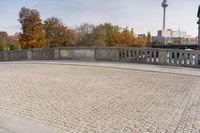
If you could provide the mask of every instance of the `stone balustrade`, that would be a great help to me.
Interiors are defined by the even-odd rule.
[[[200,67],[200,51],[186,50],[163,49],[149,48],[91,48],[87,47],[85,48],[59,48],[37,49],[22,50],[10,51],[6,51],[0,52],[0,61],[8,61],[29,60],[77,60],[98,61],[105,61],[126,62],[141,63],[148,64],[169,65],[177,66],[196,67]]]
[[[200,67],[200,51],[179,50],[161,49],[140,49],[128,48],[126,49],[120,49],[120,57],[121,61],[131,62],[144,63],[152,64],[169,65],[181,66],[196,67]]]

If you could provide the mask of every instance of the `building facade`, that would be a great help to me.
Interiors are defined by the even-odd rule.
[[[197,37],[193,37],[189,35],[184,31],[178,30],[166,29],[168,30],[158,30],[158,32],[157,36],[152,37],[153,43],[154,44],[161,44],[165,45],[169,44],[182,45],[180,44],[185,45],[189,45],[196,44],[198,43],[198,39]]]

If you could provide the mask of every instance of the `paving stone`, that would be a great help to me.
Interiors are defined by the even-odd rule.
[[[19,63],[0,63],[0,112],[36,123],[41,124],[56,130],[58,132],[86,132],[90,133],[99,132],[106,133],[115,132],[124,133],[141,132],[159,133],[168,132],[170,133],[175,132],[199,132],[200,126],[200,77],[194,72],[199,69],[189,69],[185,68],[185,74],[181,74],[170,67],[163,68],[159,71],[159,66],[152,67],[154,71],[150,71],[148,66],[141,65],[141,70],[137,64],[137,69],[134,69],[134,65],[126,65],[113,63],[107,64],[103,68],[103,62],[99,67],[97,62],[94,67],[89,63],[85,63],[84,65],[70,64],[65,63],[61,65],[57,62],[53,63],[40,63],[23,62]]]

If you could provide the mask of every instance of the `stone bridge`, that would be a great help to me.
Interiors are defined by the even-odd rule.
[[[175,133],[173,132],[182,133],[200,133],[200,71],[196,68],[190,68],[171,66],[149,65],[112,62],[59,61],[52,61],[35,61],[3,62],[0,63],[0,133],[65,133],[72,132],[76,133],[83,132],[93,133],[97,132],[106,133],[159,133],[164,132]]]
[[[20,50],[12,51],[8,51],[0,52],[0,62],[5,61],[11,61],[32,60],[74,60],[101,61],[122,62],[136,63],[149,64],[163,65],[178,66],[191,67],[196,68],[200,68],[200,50],[184,50],[168,49],[146,48],[136,48],[132,47],[124,48],[98,48],[84,47],[82,48],[58,48],[38,49]]]

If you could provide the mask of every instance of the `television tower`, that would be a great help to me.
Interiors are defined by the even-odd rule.
[[[167,0],[163,0],[162,4],[161,4],[163,8],[163,30],[165,30],[166,18],[166,8],[168,7],[168,3]]]

